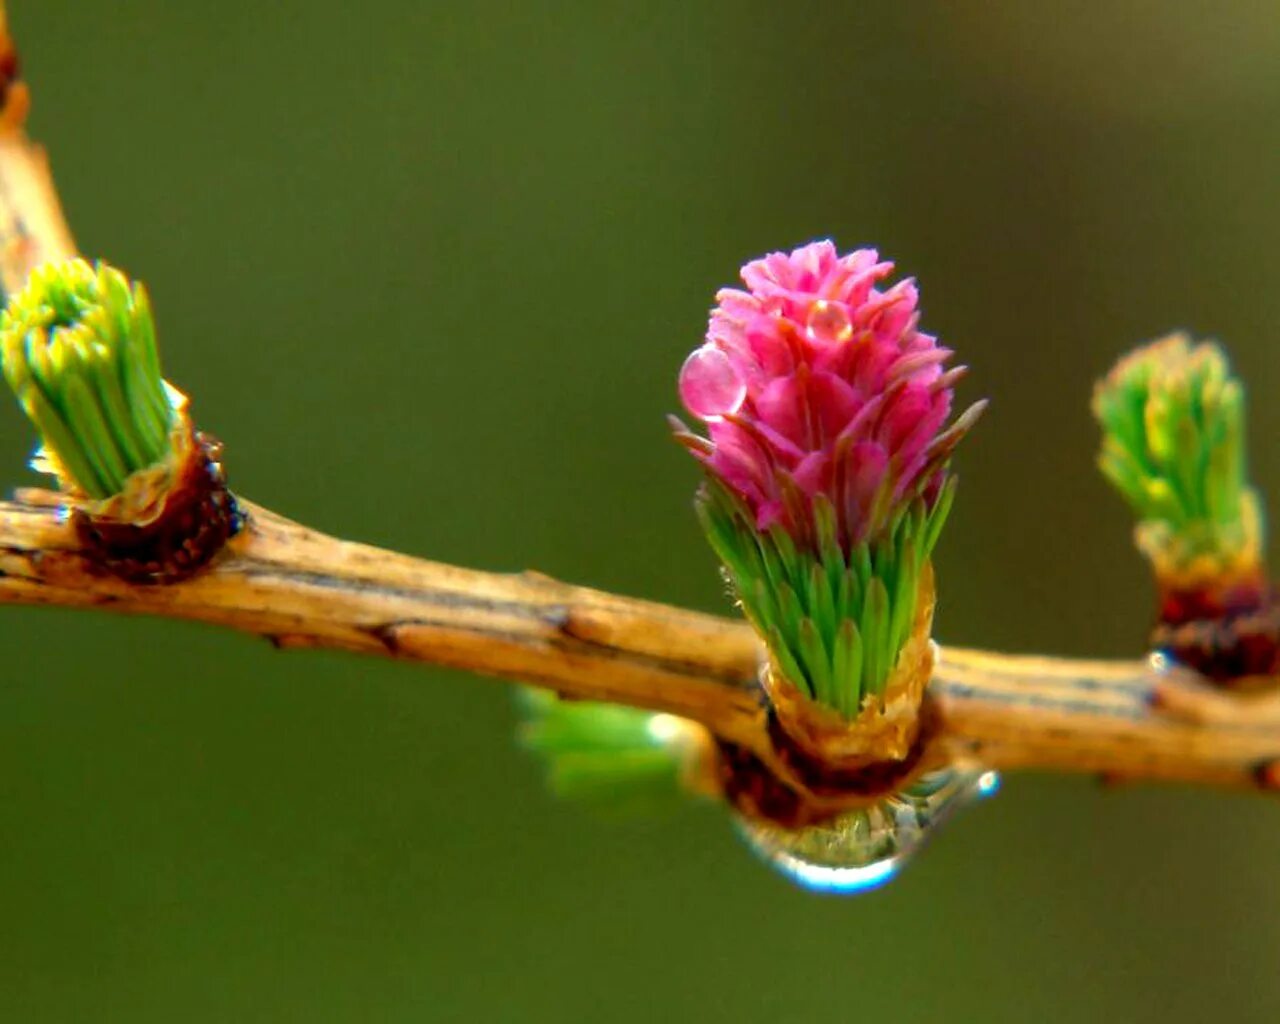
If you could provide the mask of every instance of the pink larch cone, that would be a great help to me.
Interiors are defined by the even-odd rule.
[[[822,241],[748,263],[741,272],[747,290],[722,289],[704,341],[682,367],[679,385],[684,406],[705,423],[709,437],[696,436],[676,421],[676,436],[702,462],[708,478],[699,498],[699,514],[746,614],[769,650],[766,683],[776,714],[811,746],[847,746],[855,757],[902,757],[915,735],[916,713],[931,666],[930,629],[934,595],[930,555],[949,508],[948,460],[956,444],[982,409],[979,403],[945,429],[961,368],[943,369],[951,352],[918,328],[917,289],[910,279],[880,290],[893,267],[868,249],[841,256],[830,241]],[[854,720],[876,720],[855,737],[848,726]],[[863,742],[876,729],[884,742]]]
[[[918,328],[917,289],[910,278],[882,291],[876,287],[893,269],[871,249],[861,249],[841,258],[829,240],[747,263],[741,273],[748,290],[720,290],[704,344],[688,358],[680,374],[680,395],[688,411],[706,423],[710,440],[681,435],[710,473],[747,504],[760,531],[779,524],[801,546],[813,546],[814,497],[825,495],[835,512],[838,536],[845,551],[882,533],[898,511],[917,494],[932,502],[939,492],[948,455],[981,408],[976,405],[948,431],[941,432],[952,406],[953,385],[965,368],[942,369],[951,352]]]

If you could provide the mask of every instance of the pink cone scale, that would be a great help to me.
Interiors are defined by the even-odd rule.
[[[919,328],[918,291],[912,279],[888,283],[894,267],[867,248],[841,256],[831,241],[818,241],[786,253],[772,253],[741,268],[744,289],[721,289],[703,344],[688,357],[679,376],[679,393],[686,410],[704,424],[706,437],[675,423],[676,436],[703,465],[708,479],[698,501],[703,523],[749,618],[763,634],[776,663],[809,695],[852,716],[881,690],[909,628],[918,582],[949,505],[948,460],[983,406],[975,405],[948,427],[955,384],[965,369],[945,367],[952,352]]]

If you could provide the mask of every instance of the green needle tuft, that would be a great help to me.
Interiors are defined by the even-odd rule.
[[[1201,578],[1252,572],[1260,565],[1263,530],[1262,507],[1246,476],[1243,384],[1232,374],[1224,351],[1214,342],[1194,343],[1184,334],[1175,334],[1143,347],[1122,358],[1094,390],[1093,411],[1104,431],[1099,468],[1138,516],[1138,546],[1153,562],[1160,577],[1171,580]]]
[[[152,316],[145,289],[106,264],[73,260],[40,266],[32,274],[25,288],[11,299],[0,317],[0,352],[5,377],[67,481],[93,500],[106,500],[122,492],[131,474],[158,464],[171,455],[175,412],[161,375]]]
[[[694,772],[697,749],[692,739],[696,726],[674,717],[606,703],[562,700],[547,690],[523,688],[525,715],[520,734],[524,746],[542,756],[547,764],[550,787],[560,796],[594,801],[603,799],[615,808],[641,810],[664,806],[689,792],[687,784]]]
[[[909,636],[917,607],[922,575],[951,507],[955,478],[949,479],[933,503],[917,497],[889,524],[884,535],[858,544],[846,555],[836,541],[821,505],[817,516],[818,552],[800,551],[782,529],[759,532],[745,503],[715,478],[709,478],[699,493],[697,509],[704,530],[745,613],[765,641],[776,665],[803,694],[852,720],[869,700],[882,701],[888,679]]]

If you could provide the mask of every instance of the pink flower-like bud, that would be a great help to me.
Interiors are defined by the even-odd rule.
[[[831,241],[819,241],[787,253],[775,253],[747,264],[740,273],[748,290],[720,290],[704,344],[688,358],[680,374],[680,395],[688,411],[706,424],[709,440],[681,431],[678,435],[716,478],[745,502],[761,532],[778,525],[803,544],[815,540],[814,499],[825,495],[835,513],[838,538],[845,549],[877,537],[916,496],[931,504],[942,485],[947,457],[981,408],[976,406],[944,433],[943,428],[952,408],[953,386],[964,368],[943,370],[950,351],[918,329],[917,288],[909,278],[882,290],[877,287],[894,269],[869,248],[840,256]]]

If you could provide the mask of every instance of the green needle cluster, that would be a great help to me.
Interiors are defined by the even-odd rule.
[[[1138,516],[1140,546],[1160,567],[1176,574],[1198,564],[1237,565],[1258,559],[1262,533],[1260,506],[1246,476],[1244,393],[1221,348],[1213,342],[1193,343],[1186,335],[1175,334],[1138,349],[1123,358],[1095,388],[1093,410],[1104,431],[1098,466]]]
[[[662,725],[675,723],[672,717],[605,703],[562,700],[549,691],[527,687],[523,692],[526,716],[520,734],[524,746],[546,758],[550,786],[558,796],[590,800],[603,799],[623,808],[640,809],[666,803],[682,794],[681,778],[689,753],[682,736]]]
[[[161,375],[152,314],[145,289],[110,266],[77,260],[42,265],[33,272],[25,288],[11,299],[0,318],[0,349],[5,377],[48,448],[77,487],[92,499],[103,500],[120,493],[131,474],[159,463],[170,454],[174,412]]]
[[[912,628],[918,601],[921,577],[951,508],[955,484],[951,477],[931,506],[918,498],[912,501],[880,536],[844,552],[837,540],[835,511],[822,494],[814,499],[818,552],[803,551],[781,527],[759,532],[746,505],[715,479],[707,479],[696,505],[705,533],[722,563],[745,613],[765,641],[777,667],[805,695],[851,719],[857,716],[867,698],[883,698],[888,680]]]

